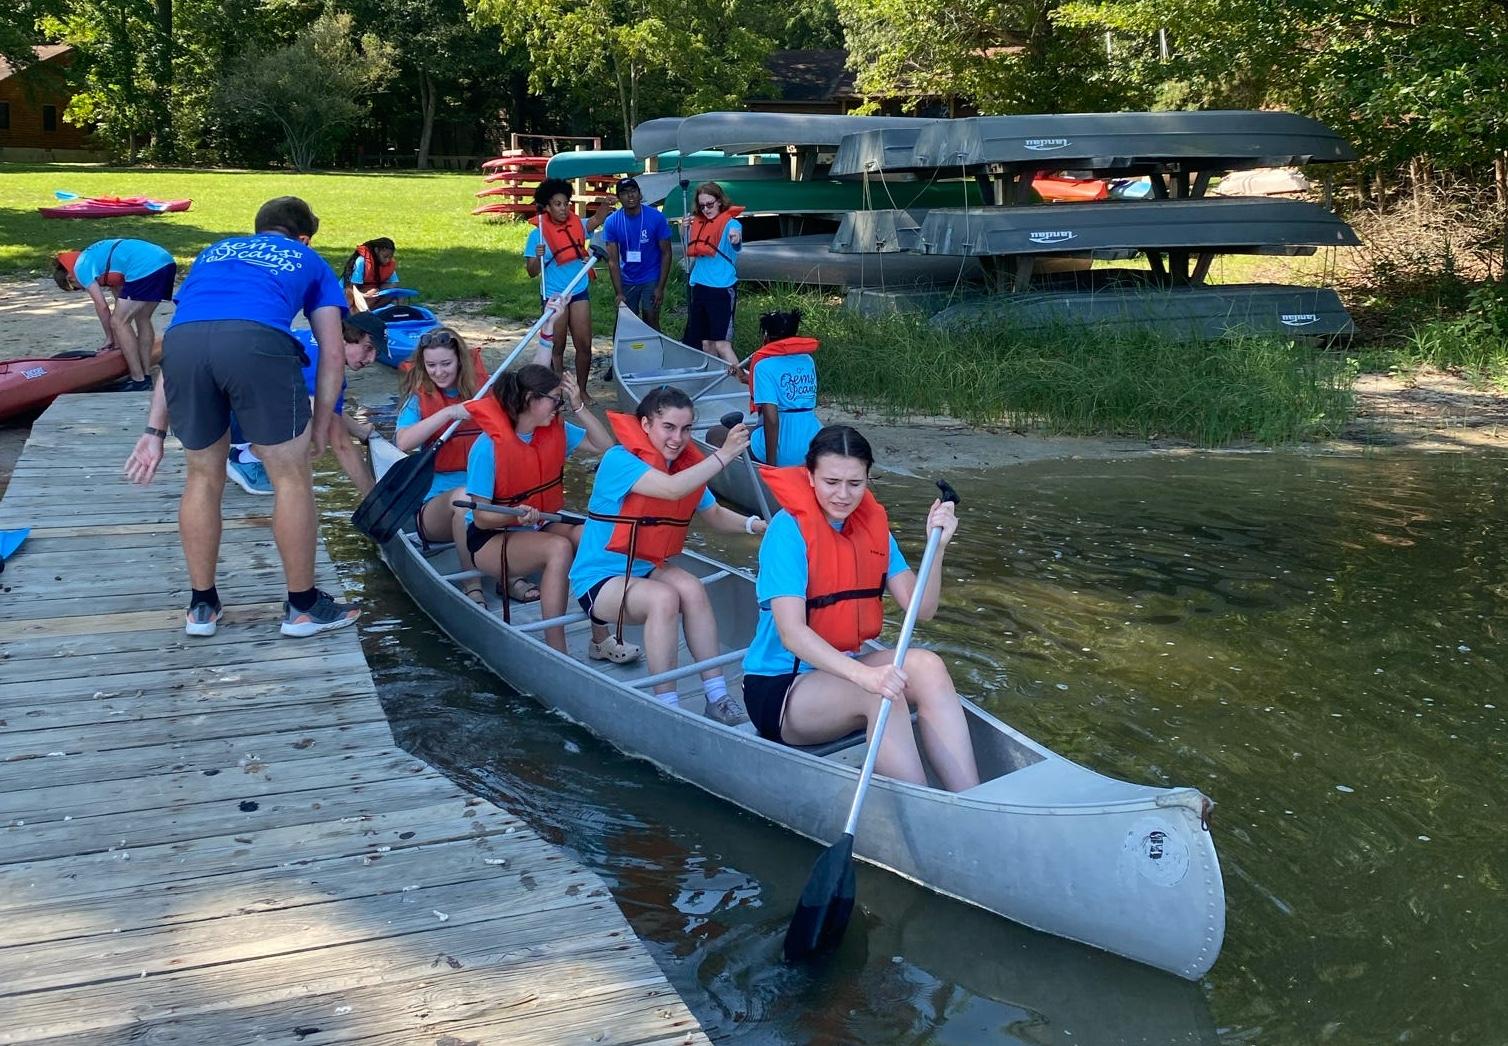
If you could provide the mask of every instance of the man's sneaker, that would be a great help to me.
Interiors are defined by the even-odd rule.
[[[354,623],[360,615],[360,610],[347,604],[339,603],[325,591],[318,591],[316,603],[309,611],[296,611],[285,599],[284,604],[284,617],[280,632],[285,636],[302,638],[345,627]]]
[[[750,722],[748,715],[737,699],[729,695],[717,701],[708,701],[704,713],[706,717],[722,724],[735,727]]]
[[[185,633],[190,636],[212,637],[216,632],[218,619],[222,616],[223,610],[204,602],[196,602],[186,611]]]
[[[247,493],[257,495],[273,495],[274,488],[261,462],[240,463],[228,459],[226,463],[227,476]]]

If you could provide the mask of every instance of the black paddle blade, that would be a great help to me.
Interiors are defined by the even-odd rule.
[[[819,951],[829,950],[839,943],[848,924],[855,904],[856,886],[852,857],[854,837],[847,833],[828,848],[815,862],[790,923],[784,942],[784,956],[789,963],[801,961]]]
[[[437,444],[395,463],[369,493],[352,515],[352,524],[381,544],[390,540],[406,522],[410,521],[421,506],[433,479]]]
[[[740,411],[732,411],[723,415],[720,419],[720,424],[725,428],[730,429],[744,421],[744,414]]]

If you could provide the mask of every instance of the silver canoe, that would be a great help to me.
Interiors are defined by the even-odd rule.
[[[960,794],[875,777],[855,840],[858,857],[912,881],[1044,932],[1067,937],[1193,980],[1213,965],[1224,939],[1225,903],[1220,869],[1206,819],[1210,802],[1196,789],[1141,786],[1101,776],[1052,752],[965,700],[982,784]],[[565,615],[569,654],[559,654],[543,642],[538,603],[512,607],[512,624],[503,624],[496,605],[478,607],[456,585],[463,578],[452,545],[423,548],[411,534],[400,533],[381,547],[382,556],[404,588],[442,630],[512,686],[587,727],[621,750],[810,839],[830,843],[841,830],[867,745],[861,734],[818,750],[799,750],[759,739],[748,725],[735,729],[706,719],[699,673],[713,663],[692,664],[683,645],[673,677],[648,677],[643,665],[615,666],[585,658],[590,629],[582,613]],[[735,693],[741,682],[741,661],[757,620],[753,577],[702,555],[683,553],[675,561],[703,581],[718,621],[722,664]],[[401,456],[393,444],[374,438],[370,454],[378,478]],[[675,679],[680,707],[665,706],[647,692],[655,683]]]
[[[906,127],[924,127],[934,122],[926,118],[783,113],[731,112],[710,112],[685,118],[675,127],[677,148],[683,153],[707,149],[720,149],[729,154],[771,151],[789,146],[836,148],[845,136],[869,130]],[[635,153],[639,151],[641,141],[647,145],[658,136],[651,133],[659,129],[641,125],[633,133]],[[640,128],[647,132],[641,139]]]
[[[618,309],[613,344],[613,375],[619,408],[631,413],[645,394],[661,384],[675,384],[692,396],[696,412],[695,435],[698,448],[709,454],[714,448],[704,439],[708,430],[730,411],[746,412],[749,406],[749,387],[727,372],[727,364],[721,359],[688,346],[651,328],[625,306]],[[710,485],[715,494],[747,512],[762,512],[761,495],[765,504],[774,505],[773,497],[757,477],[757,469],[745,458],[720,473]]]

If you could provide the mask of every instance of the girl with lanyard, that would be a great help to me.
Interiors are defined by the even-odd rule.
[[[781,506],[761,543],[756,591],[760,608],[755,637],[744,660],[743,691],[749,714],[762,738],[801,747],[832,741],[861,728],[871,731],[885,697],[918,712],[918,730],[914,733],[909,715],[891,715],[881,742],[876,771],[895,780],[927,784],[917,738],[930,766],[946,790],[963,791],[978,784],[978,773],[965,714],[945,664],[934,652],[911,648],[902,670],[894,667],[889,649],[860,653],[865,642],[878,636],[884,624],[883,595],[887,591],[903,609],[920,598],[919,620],[934,616],[940,595],[943,553],[958,527],[952,503],[933,501],[924,529],[942,528],[942,539],[935,568],[923,593],[890,532],[887,513],[867,487],[874,456],[867,440],[850,426],[825,426],[811,442],[804,465],[761,472]]]
[[[633,415],[609,413],[609,420],[619,441],[600,461],[588,507],[588,519],[570,573],[571,590],[596,624],[616,623],[615,637],[621,642],[624,623],[643,623],[647,670],[652,676],[669,670],[676,660],[679,632],[683,630],[692,657],[698,662],[715,656],[720,650],[717,623],[701,580],[667,561],[681,550],[694,512],[713,529],[726,532],[762,533],[766,524],[756,516],[745,517],[717,504],[705,484],[740,455],[750,440],[746,426],[732,428],[723,447],[705,457],[692,443],[693,403],[683,390],[663,385],[644,396]],[[732,726],[748,721],[737,701],[729,695],[721,667],[703,671],[708,717]],[[675,681],[658,684],[654,693],[668,705],[678,704]]]

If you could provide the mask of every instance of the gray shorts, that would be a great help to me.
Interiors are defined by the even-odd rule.
[[[653,300],[653,295],[658,283],[629,284],[625,283],[622,287],[624,301],[631,311],[642,318],[652,314],[656,309]]]
[[[232,410],[248,440],[254,444],[272,446],[292,440],[303,432],[311,417],[310,397],[301,371],[304,358],[301,346],[289,332],[244,320],[195,321],[170,327],[163,338],[162,378],[172,428],[188,451],[212,447],[228,430]]]

